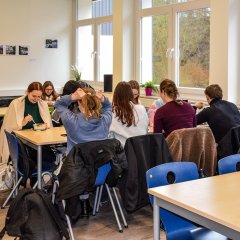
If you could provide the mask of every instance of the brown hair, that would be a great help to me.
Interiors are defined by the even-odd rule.
[[[162,92],[164,91],[167,96],[174,100],[177,104],[181,105],[183,104],[181,100],[177,100],[177,99],[179,95],[179,93],[175,83],[172,80],[168,79],[164,79],[160,84],[160,91]]]
[[[84,110],[84,113],[83,113],[86,120],[91,116],[91,117],[99,119],[100,117],[100,113],[101,105],[100,101],[96,95],[93,89],[89,88],[83,88],[83,90],[86,94],[84,95],[80,101]]]
[[[205,94],[206,95],[212,99],[222,99],[223,95],[221,87],[217,84],[213,84],[211,85],[210,85],[206,88],[204,92]]]
[[[28,86],[27,91],[29,93],[35,90],[38,90],[43,92],[43,87],[41,83],[39,82],[33,82]]]
[[[118,119],[119,120],[123,123],[121,124],[127,124],[127,127],[134,125],[135,125],[135,119],[133,109],[133,104],[131,104],[131,102],[133,99],[133,95],[131,87],[129,83],[125,82],[119,82],[116,87],[114,91],[113,97],[113,101],[112,103],[113,107],[113,111]]]
[[[46,100],[47,94],[46,96],[45,89],[49,86],[51,86],[53,90],[51,94],[53,97],[53,99],[51,100],[55,101],[56,101],[56,100],[58,96],[57,92],[56,92],[52,82],[50,81],[46,81],[43,85],[43,90],[42,99],[45,100]]]
[[[141,93],[140,92],[140,87],[138,81],[134,80],[130,80],[129,83],[131,87],[131,89],[137,89],[139,94]],[[135,104],[139,104],[139,95],[135,98],[133,97],[132,103],[133,102]]]

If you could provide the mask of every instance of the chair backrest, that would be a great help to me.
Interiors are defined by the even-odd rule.
[[[187,181],[198,179],[198,170],[196,164],[192,162],[169,162],[171,163],[166,163],[157,166],[150,169],[146,172],[146,179],[148,188],[151,188],[161,186]],[[184,227],[190,227],[195,226],[191,222],[168,211],[160,208],[160,216],[165,228],[166,232],[170,232],[176,230],[176,231]],[[150,201],[153,205],[153,196],[149,194]]]
[[[178,162],[183,161],[188,162],[192,162],[197,163],[198,169],[202,169],[206,172],[207,176],[211,176],[215,175],[216,171],[217,164],[216,151],[216,145],[214,137],[209,127],[197,127],[193,128],[189,128],[179,129],[172,132],[166,139],[168,146],[174,161]]]
[[[104,184],[109,173],[111,169],[111,166],[109,161],[108,163],[107,163],[102,166],[98,168],[98,172],[95,182],[95,186],[99,186]]]
[[[13,166],[18,173],[19,175],[23,177],[23,183],[28,178],[29,172],[29,162],[30,160],[27,153],[24,144],[14,135],[16,134],[11,133],[6,130],[4,130],[5,132],[9,148],[9,151],[11,159]]]
[[[218,165],[218,173],[221,174],[231,173],[233,172],[240,171],[240,154],[235,154],[226,157],[219,160]]]
[[[230,129],[227,133],[218,143],[217,150],[218,158],[219,160],[225,157],[238,153],[240,148],[240,126],[238,126]]]
[[[9,150],[10,155],[12,163],[14,168],[17,169],[19,156],[19,148],[17,140],[15,135],[11,133],[10,133],[6,130],[4,130],[5,132],[8,144]]]

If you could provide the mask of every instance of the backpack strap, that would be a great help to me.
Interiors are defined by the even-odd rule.
[[[12,202],[7,213],[6,219],[5,221],[5,225],[1,231],[0,234],[0,240],[2,239],[5,234],[6,228],[7,223],[9,222],[16,211],[16,210],[19,206],[19,202],[23,200],[25,196],[31,193],[33,193],[33,190],[31,189],[22,189],[18,194],[17,196]]]
[[[5,226],[4,226],[0,233],[0,240],[2,240],[2,239],[5,234],[6,229]]]
[[[36,190],[36,192],[42,199],[44,203],[48,209],[50,213],[58,227],[60,232],[61,236],[63,236],[67,239],[70,239],[69,234],[69,233],[66,227],[60,219],[58,214],[57,211],[53,205],[53,204],[47,195],[40,190]]]

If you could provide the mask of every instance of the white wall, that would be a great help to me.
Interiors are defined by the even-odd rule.
[[[7,95],[15,95],[22,94],[30,82],[35,81],[43,82],[50,79],[59,90],[71,76],[70,67],[74,55],[73,50],[74,39],[72,39],[72,20],[74,16],[73,7],[74,0],[0,0],[0,44],[25,45],[29,45],[31,51],[30,56],[0,56],[0,96]],[[210,72],[210,84],[217,83],[224,89],[224,98],[240,104],[240,92],[238,91],[240,83],[240,70],[239,66],[240,56],[239,40],[240,40],[240,0],[211,0],[211,29]],[[135,11],[133,1],[125,0],[114,0],[113,13],[113,35],[114,47],[113,70],[114,86],[120,81],[125,80],[127,81],[135,77],[135,39],[137,27],[134,25]],[[58,39],[58,49],[45,49],[45,41],[47,38],[52,39]],[[188,94],[189,98],[195,98],[190,91]]]
[[[72,57],[71,55],[72,43],[72,0],[0,0],[0,45],[28,45],[30,48],[30,56],[0,56],[0,96],[8,95],[23,94],[28,85],[33,81],[39,81],[43,83],[44,81],[51,80],[57,88],[61,88],[70,77],[70,69]],[[45,48],[45,39],[58,39],[58,48],[54,49],[49,49]]]
[[[224,98],[237,104],[240,104],[240,92],[238,91],[240,83],[240,70],[239,66],[240,58],[240,50],[239,46],[240,36],[240,0],[211,0],[211,25],[210,60],[210,84],[217,83],[223,88],[223,92]]]
[[[240,1],[238,0],[230,0],[229,3],[229,21],[228,42],[228,52],[229,50],[228,59],[228,93],[227,95],[229,100],[238,104],[239,106],[240,102],[240,94],[239,90],[240,86],[240,50],[239,46],[240,40]]]

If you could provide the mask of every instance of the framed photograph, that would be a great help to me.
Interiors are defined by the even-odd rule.
[[[6,45],[6,55],[16,55],[16,53],[17,47],[14,45]]]
[[[27,46],[19,45],[18,47],[18,51],[19,55],[25,55],[25,56],[29,55],[29,46]]]
[[[45,48],[57,48],[58,46],[58,40],[54,39],[56,40],[50,39],[46,39]]]
[[[0,55],[5,55],[4,46],[5,45],[0,45]]]

